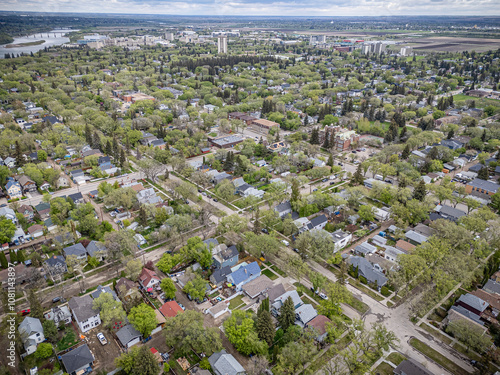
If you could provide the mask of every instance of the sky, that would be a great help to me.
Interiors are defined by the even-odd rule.
[[[233,16],[231,15],[253,16],[386,16],[409,15],[460,15],[469,16],[473,15],[486,16],[500,15],[500,0],[304,0],[300,1],[292,0],[191,0],[184,1],[169,0],[2,0],[0,4],[0,10],[9,11],[64,12],[109,13],[196,15]]]

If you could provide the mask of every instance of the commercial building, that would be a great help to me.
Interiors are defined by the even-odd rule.
[[[325,44],[326,42],[326,36],[324,35],[311,35],[310,38],[309,44],[312,45],[321,44]]]
[[[209,138],[208,140],[211,145],[216,147],[219,148],[231,148],[240,143],[243,142],[243,138],[237,135],[230,135],[228,136],[221,136],[213,138]]]
[[[265,133],[269,133],[269,132],[272,128],[279,129],[279,124],[275,122],[264,119],[256,119],[251,122],[250,127],[261,132]]]

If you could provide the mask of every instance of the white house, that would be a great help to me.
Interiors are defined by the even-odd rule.
[[[30,317],[26,317],[21,323],[18,328],[19,333],[25,350],[28,355],[33,353],[37,350],[37,345],[45,340],[43,328],[41,323],[39,319]]]
[[[224,314],[227,312],[230,312],[229,308],[229,304],[225,301],[221,301],[209,309],[208,310],[207,312],[215,319]]]
[[[351,242],[352,238],[352,234],[348,232],[345,232],[339,229],[331,234],[332,239],[335,244],[335,250],[336,252],[345,247]]]
[[[84,333],[95,327],[99,326],[101,323],[99,312],[93,308],[93,299],[88,295],[81,297],[74,297],[67,303],[72,312],[73,316],[79,327],[82,333]]]
[[[160,279],[155,272],[144,267],[138,279],[139,282],[146,290],[160,283]]]

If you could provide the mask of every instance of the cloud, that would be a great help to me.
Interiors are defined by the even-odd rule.
[[[0,5],[0,10],[11,11],[67,12],[104,13],[192,15],[247,16],[381,16],[412,15],[500,15],[500,8],[497,0],[422,0],[418,1],[410,0],[308,0],[301,1],[257,0],[192,0],[188,1],[168,0],[88,0],[84,1],[78,0],[3,0]]]

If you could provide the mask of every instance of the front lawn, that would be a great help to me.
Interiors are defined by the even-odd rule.
[[[261,271],[261,274],[265,275],[272,280],[274,280],[278,278],[278,276],[274,273],[268,269],[264,269],[266,270]]]
[[[407,358],[401,354],[397,352],[392,352],[386,359],[397,366],[404,360]]]
[[[460,375],[466,375],[469,373],[461,367],[456,364],[453,360],[449,359],[416,338],[412,338],[410,341],[410,345],[420,352],[428,357],[432,360],[446,369],[453,374]]]
[[[393,373],[394,368],[389,364],[386,362],[381,362],[375,369],[373,373],[375,374],[384,375],[393,375],[394,371]]]
[[[271,269],[274,271],[280,275],[280,276],[285,277],[286,277],[286,276],[285,272],[284,272],[275,265],[273,265],[272,264]]]
[[[229,310],[233,310],[242,305],[245,305],[243,301],[243,295],[238,295],[238,296],[230,300]]]

